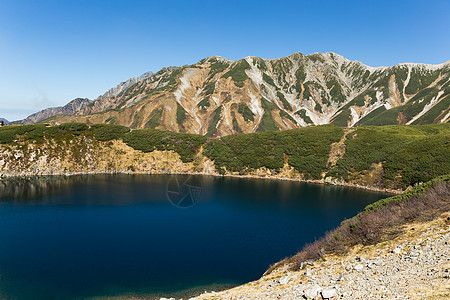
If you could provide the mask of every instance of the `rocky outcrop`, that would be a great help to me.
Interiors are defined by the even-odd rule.
[[[56,140],[48,140],[44,143],[40,144],[21,142],[15,145],[0,144],[0,174],[5,177],[16,176],[66,175],[77,174],[120,173],[150,173],[154,174],[169,173],[194,173],[211,174],[215,172],[213,163],[205,157],[199,155],[192,163],[183,163],[178,153],[171,151],[154,151],[150,153],[145,153],[135,150],[119,140],[115,140],[108,142],[101,142],[85,136],[74,136],[66,139]]]
[[[19,122],[26,124],[36,123],[44,120],[56,115],[73,115],[88,105],[92,104],[93,101],[86,98],[76,98],[64,106],[60,107],[55,107],[46,109],[38,112],[29,116],[25,119]]]
[[[121,93],[133,85],[154,75],[154,73],[152,72],[147,72],[136,78],[133,77],[119,84],[115,87],[112,88],[106,92],[101,96],[100,96],[95,100],[100,100],[106,98],[110,98],[118,96]]]

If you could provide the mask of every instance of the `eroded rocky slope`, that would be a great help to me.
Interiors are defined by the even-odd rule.
[[[64,106],[60,107],[54,107],[45,109],[29,116],[25,119],[19,122],[27,124],[35,123],[52,117],[58,115],[72,115],[76,113],[92,103],[92,101],[86,98],[76,98]]]
[[[448,122],[450,118],[450,64],[431,65],[406,63],[390,67],[373,68],[356,61],[351,61],[335,53],[317,53],[305,56],[299,52],[280,59],[263,59],[251,56],[234,62],[221,57],[210,57],[188,66],[164,68],[155,74],[150,72],[122,83],[87,105],[80,107],[69,116],[59,116],[45,121],[58,122],[75,122],[120,124],[134,128],[154,128],[179,132],[194,133],[211,136],[220,136],[241,132],[245,133],[272,130],[282,130],[313,125],[332,123],[341,126],[403,124],[423,124]]]

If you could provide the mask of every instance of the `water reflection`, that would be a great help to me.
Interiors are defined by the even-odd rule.
[[[89,179],[86,177],[77,176],[77,178],[71,178],[63,176],[51,176],[49,177],[41,177],[19,178],[6,178],[0,181],[0,200],[19,201],[37,201],[49,195],[55,195],[59,192],[61,192],[63,187],[76,182],[85,182]]]
[[[130,205],[149,202],[173,201],[174,186],[169,185],[176,181],[183,183],[188,182],[190,187],[195,187],[200,192],[196,197],[196,201],[202,201],[208,195],[209,189],[215,180],[213,176],[167,175],[144,175],[104,174],[102,175],[51,176],[16,178],[7,178],[0,180],[0,201],[4,201],[20,203],[30,203],[44,205],[49,205],[53,204],[62,205]],[[181,194],[185,192],[184,187],[180,187]],[[192,195],[192,188],[188,192]]]
[[[382,198],[383,194],[345,188],[284,181],[204,176],[178,176],[176,181],[171,175],[87,175],[64,177],[42,177],[0,180],[0,299],[83,299],[99,296],[164,294],[217,284],[237,284],[257,279],[273,263],[296,252],[302,245],[312,241],[339,224],[346,217],[352,216],[366,205]],[[203,195],[196,205],[180,208],[178,198],[168,198],[169,191],[177,192],[170,195]],[[186,182],[186,186],[180,188],[180,183]]]

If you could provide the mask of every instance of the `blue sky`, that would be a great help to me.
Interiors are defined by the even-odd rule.
[[[44,108],[62,105],[77,97],[95,98],[120,82],[148,71],[157,71],[163,66],[192,64],[207,56],[219,55],[234,60],[251,55],[266,58],[278,58],[297,52],[308,54],[316,52],[336,52],[352,60],[358,60],[370,66],[390,66],[401,62],[440,63],[450,60],[450,1],[393,1],[230,1],[169,1],[70,1],[44,1],[0,0],[0,116],[12,120],[23,118],[29,114]]]

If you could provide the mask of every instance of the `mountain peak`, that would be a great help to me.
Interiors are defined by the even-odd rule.
[[[284,130],[299,127],[332,123],[339,126],[403,124],[423,124],[448,122],[450,118],[450,73],[449,62],[438,65],[412,64],[408,63],[390,67],[370,67],[358,61],[352,61],[339,54],[331,52],[304,55],[298,52],[283,58],[273,59],[263,59],[252,55],[235,61],[218,56],[208,57],[193,65],[163,68],[155,73],[149,72],[121,83],[101,96],[69,114],[56,110],[46,112],[47,118],[49,113],[63,115],[54,118],[59,122],[82,122],[119,124],[134,128],[154,128],[178,132],[197,133],[212,136],[219,136],[241,132],[245,133],[270,130]]]

